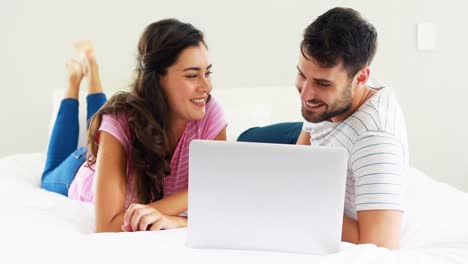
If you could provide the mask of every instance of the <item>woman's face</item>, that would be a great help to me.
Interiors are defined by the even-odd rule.
[[[169,67],[166,74],[160,79],[162,87],[166,95],[168,100],[171,117],[180,120],[188,121],[193,120],[199,120],[203,118],[205,114],[205,106],[208,96],[212,89],[210,77],[212,65],[209,62],[208,52],[204,44],[200,43],[199,45],[186,48],[180,54],[175,64]]]

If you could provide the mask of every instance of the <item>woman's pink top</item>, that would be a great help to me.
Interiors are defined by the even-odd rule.
[[[170,162],[171,174],[164,179],[164,191],[165,197],[169,196],[188,187],[189,145],[192,140],[196,139],[213,140],[227,125],[227,121],[220,105],[212,96],[210,100],[206,105],[206,112],[202,120],[189,121],[185,130],[177,146]],[[131,154],[131,143],[127,120],[125,116],[104,115],[100,126],[99,131],[104,131],[114,136],[123,146],[127,154],[127,182],[132,183],[133,175],[132,165],[130,160]],[[71,199],[79,200],[87,202],[94,202],[94,168],[89,168],[85,162],[79,169],[70,187],[68,195]],[[127,188],[126,202],[125,209],[133,202],[138,202],[138,196],[134,192],[134,188],[130,183]]]

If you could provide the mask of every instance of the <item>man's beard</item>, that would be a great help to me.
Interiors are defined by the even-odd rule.
[[[344,91],[338,100],[336,101],[330,106],[321,101],[313,100],[310,101],[316,104],[324,104],[320,107],[326,109],[320,112],[313,111],[306,109],[303,104],[301,111],[303,118],[309,122],[318,123],[327,120],[329,120],[334,117],[338,116],[348,111],[352,108],[351,86],[349,85]]]

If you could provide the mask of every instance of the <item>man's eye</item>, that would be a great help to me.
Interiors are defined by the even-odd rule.
[[[212,74],[212,71],[207,71],[209,72],[206,72],[205,76],[208,77]]]
[[[324,83],[318,82],[318,86],[319,85],[323,87],[328,87],[331,85],[327,83]]]
[[[196,73],[195,75],[186,75],[187,78],[196,78],[197,77]]]

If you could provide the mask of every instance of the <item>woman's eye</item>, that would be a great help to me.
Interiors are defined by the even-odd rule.
[[[187,78],[195,78],[198,76],[195,74],[193,75],[186,75]]]

